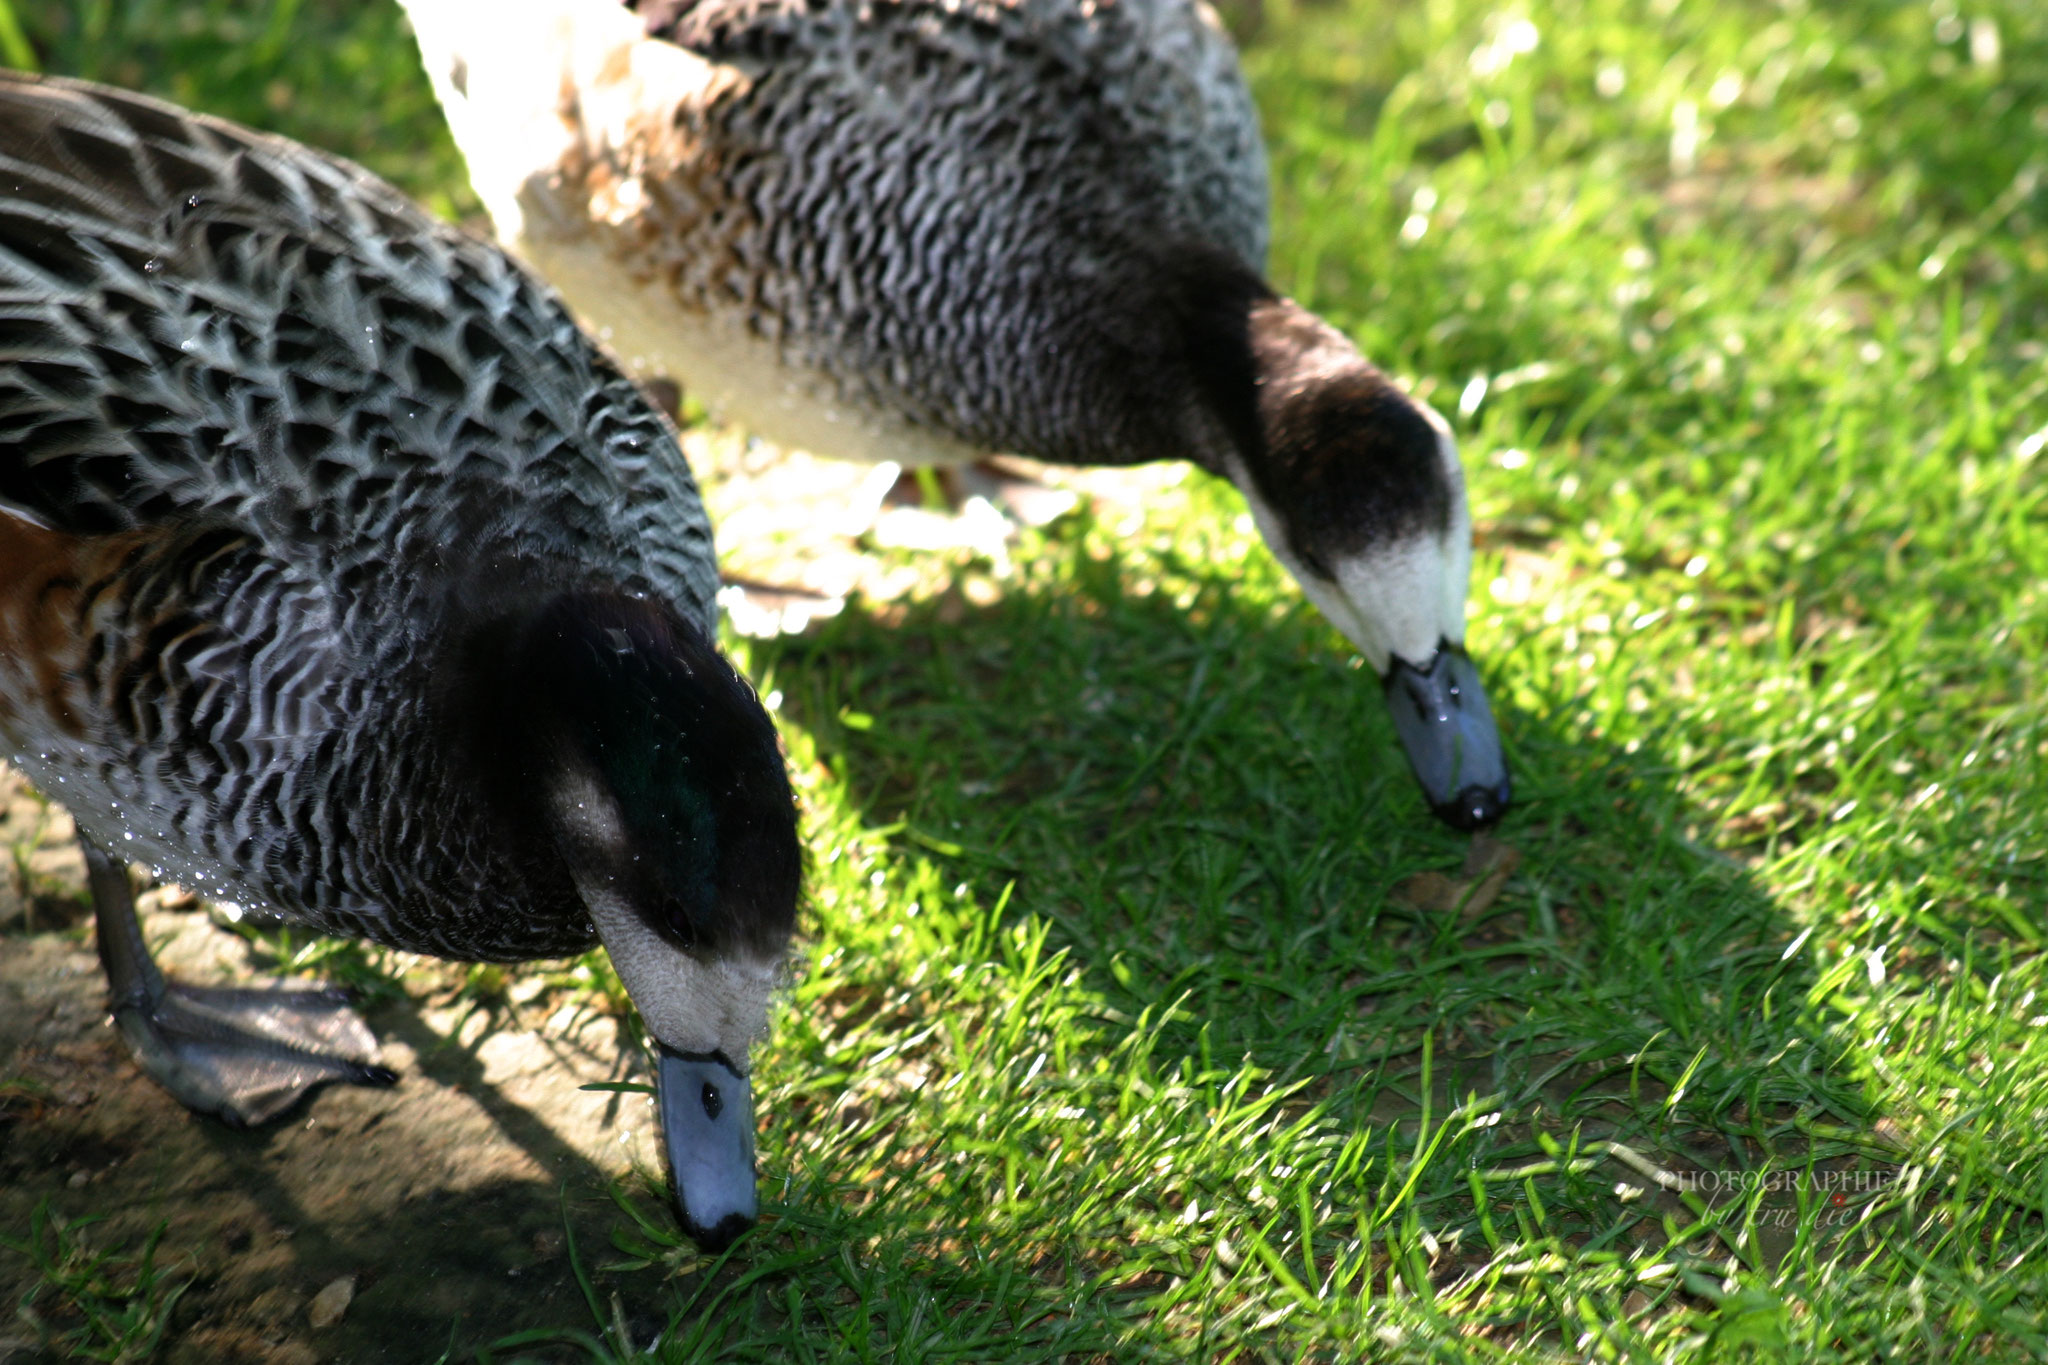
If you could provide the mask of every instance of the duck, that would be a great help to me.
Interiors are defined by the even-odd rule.
[[[431,83],[500,242],[541,272],[638,373],[671,376],[718,413],[777,443],[850,459],[953,467],[1009,452],[1056,464],[1121,466],[1179,458],[1232,482],[1278,561],[1379,676],[1397,735],[1432,811],[1460,830],[1492,825],[1510,806],[1512,785],[1483,681],[1464,644],[1473,534],[1457,444],[1443,418],[1366,360],[1345,335],[1266,283],[1268,182],[1256,112],[1230,42],[1212,10],[1195,0],[623,0],[403,0]]]
[[[775,728],[754,691],[716,646],[712,533],[672,426],[581,330],[554,292],[492,244],[441,224],[362,168],[300,145],[107,86],[0,71],[0,752],[76,821],[115,1020],[141,1067],[192,1110],[241,1125],[274,1119],[317,1085],[391,1083],[368,1027],[337,992],[277,988],[208,989],[165,978],[137,927],[129,865],[290,924],[449,959],[508,962],[605,948],[652,1041],[666,1153],[685,1227],[708,1248],[728,1245],[756,1216],[751,1061],[790,949],[803,875],[795,804]]]

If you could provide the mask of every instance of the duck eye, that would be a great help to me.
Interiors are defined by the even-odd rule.
[[[722,1099],[715,1084],[707,1081],[702,1088],[701,1101],[707,1118],[715,1121],[722,1110]]]

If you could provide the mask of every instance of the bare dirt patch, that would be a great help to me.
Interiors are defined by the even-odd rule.
[[[25,1240],[39,1204],[66,1221],[102,1217],[79,1234],[96,1250],[136,1249],[159,1223],[158,1273],[189,1286],[174,1304],[161,1358],[173,1362],[428,1362],[521,1329],[589,1323],[567,1256],[566,1230],[594,1264],[610,1260],[609,1231],[620,1218],[608,1194],[611,1179],[654,1158],[654,1119],[645,1097],[580,1092],[580,1084],[627,1075],[616,1021],[590,1010],[487,1016],[430,994],[374,1003],[364,1010],[401,1082],[389,1091],[333,1086],[266,1129],[240,1132],[189,1113],[139,1071],[110,1023],[78,868],[60,856],[70,822],[36,802],[13,774],[0,768],[0,843],[24,839],[35,874],[26,896],[13,868],[0,871],[0,1239]],[[167,971],[200,981],[253,975],[249,947],[197,909],[144,911],[145,929]],[[0,1248],[0,1361],[55,1359],[13,1309],[42,1278],[24,1254]],[[323,1328],[312,1321],[321,1292],[350,1276],[355,1283],[345,1308]],[[654,1302],[652,1274],[609,1278],[633,1301]],[[77,1326],[45,1290],[32,1307],[55,1327]],[[321,1304],[327,1322],[338,1291]]]

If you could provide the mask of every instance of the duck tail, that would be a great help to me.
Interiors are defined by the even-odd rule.
[[[650,127],[674,126],[676,109],[712,85],[712,65],[677,46],[645,36],[642,20],[616,0],[401,0],[415,33],[423,64],[500,241],[531,257],[538,239],[576,236],[588,230],[594,195],[642,172]]]

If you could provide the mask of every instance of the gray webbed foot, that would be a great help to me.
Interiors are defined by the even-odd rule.
[[[971,498],[982,497],[1018,523],[1034,527],[1044,526],[1073,510],[1080,503],[1076,493],[1051,486],[1033,476],[994,459],[985,458],[962,465],[903,470],[883,497],[884,506],[924,508],[959,513]]]
[[[373,1035],[341,991],[276,988],[197,988],[166,982],[159,1000],[117,999],[113,1014],[141,1067],[191,1110],[215,1115],[234,1127],[259,1125],[283,1113],[314,1087],[331,1081],[384,1086],[396,1082],[395,1072],[376,1064],[377,1046]]]
[[[99,953],[109,979],[114,1017],[141,1067],[188,1107],[239,1127],[260,1124],[283,1113],[314,1087],[333,1081],[374,1085],[393,1084],[396,1074],[376,1063],[377,1047],[373,1035],[341,991],[272,987],[197,988],[167,982],[150,958],[135,913],[126,867],[81,835],[94,902]]]
[[[1054,487],[1029,474],[996,460],[984,459],[960,469],[962,496],[983,496],[1024,526],[1043,527],[1074,510],[1080,503],[1080,497],[1070,490]]]

